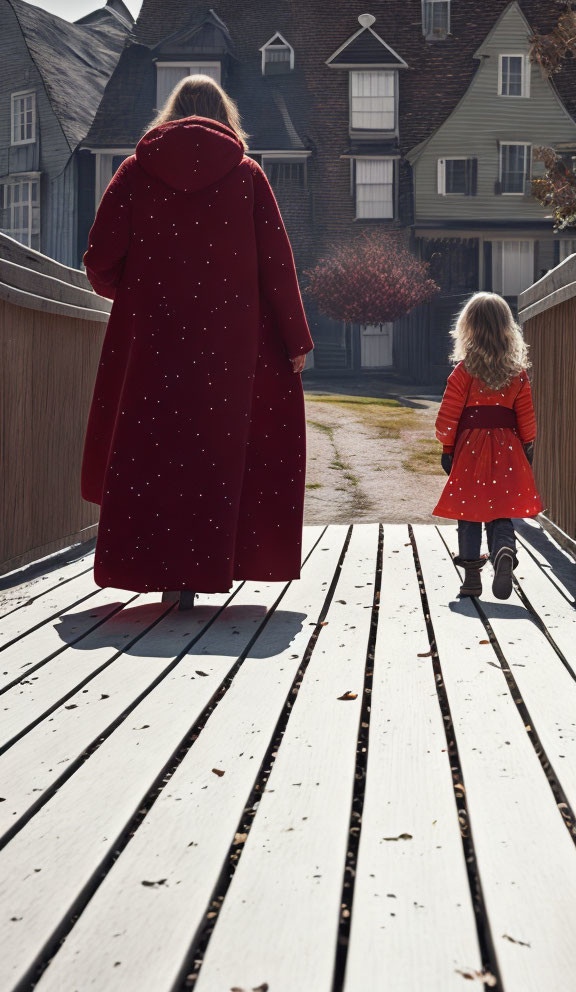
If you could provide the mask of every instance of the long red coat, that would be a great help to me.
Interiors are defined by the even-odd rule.
[[[82,497],[102,506],[95,562],[97,584],[142,591],[186,588],[205,592],[228,591],[233,579],[286,580],[299,577],[305,473],[305,423],[302,385],[289,360],[312,349],[289,241],[273,194],[262,169],[246,155],[231,129],[209,119],[191,117],[161,125],[147,133],[113,177],[100,203],[83,260],[93,288],[113,301],[87,429],[82,475]]]
[[[533,517],[542,511],[543,507],[523,445],[535,441],[536,423],[529,380],[525,371],[500,390],[493,390],[467,372],[463,363],[459,363],[450,376],[436,422],[436,435],[446,452],[454,452],[453,467],[434,514],[446,518],[485,522],[500,518]],[[517,428],[463,429],[456,442],[459,421],[465,406],[505,406],[516,411]]]

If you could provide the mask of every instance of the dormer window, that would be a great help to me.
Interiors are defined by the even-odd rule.
[[[197,74],[206,74],[219,83],[221,82],[221,63],[217,61],[199,61],[195,62],[185,61],[159,61],[156,63],[157,81],[156,108],[163,107],[172,90],[180,80],[187,76]]]
[[[427,40],[442,40],[446,39],[450,32],[450,9],[451,5],[450,0],[422,0],[422,18],[423,34]]]
[[[396,89],[397,73],[393,70],[386,71],[350,71],[350,131],[360,130],[365,131],[394,132],[396,128]]]
[[[501,54],[499,58],[498,92],[500,96],[526,98],[530,97],[530,79],[531,67],[529,57],[523,54]]]
[[[262,54],[262,75],[270,75],[288,72],[294,68],[294,49],[279,32],[278,32],[262,46],[260,50]]]
[[[388,137],[397,135],[399,71],[408,68],[407,63],[374,29],[375,17],[367,12],[359,16],[360,29],[356,32],[330,56],[326,64],[333,69],[348,70],[350,80],[350,135],[357,139],[373,139],[377,136]]]

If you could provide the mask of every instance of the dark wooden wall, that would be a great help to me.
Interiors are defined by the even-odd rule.
[[[546,515],[571,538],[576,538],[576,261],[574,254],[520,297],[520,318],[523,322],[525,337],[530,346],[532,385],[538,425],[538,435],[535,450],[534,471],[546,508]]]
[[[74,271],[24,247],[6,236],[0,235],[0,419],[3,427],[0,436],[0,502],[2,509],[0,524],[0,574],[95,535],[98,508],[81,500],[80,473],[85,428],[110,302],[93,293],[83,272]]]

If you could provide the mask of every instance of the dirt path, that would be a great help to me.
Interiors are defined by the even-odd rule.
[[[336,393],[319,394],[307,392],[308,466],[305,524],[369,521],[389,523],[411,522],[432,523],[440,519],[432,517],[432,510],[438,499],[446,478],[439,465],[440,447],[434,438],[434,423],[439,403],[432,397],[403,395],[399,390],[395,397],[348,396]]]

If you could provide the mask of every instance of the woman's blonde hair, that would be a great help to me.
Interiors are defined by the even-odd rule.
[[[248,145],[248,136],[242,126],[239,110],[235,102],[214,79],[204,74],[195,74],[183,78],[175,86],[169,95],[164,105],[147,127],[146,131],[169,121],[195,116],[211,119],[226,125],[232,129],[246,150]]]
[[[491,389],[499,389],[506,385],[517,375],[529,367],[527,346],[524,340],[521,329],[514,319],[512,312],[507,302],[499,295],[487,292],[479,292],[472,296],[461,311],[451,332],[455,344],[451,357],[454,362],[462,361],[469,374],[481,380]]]

